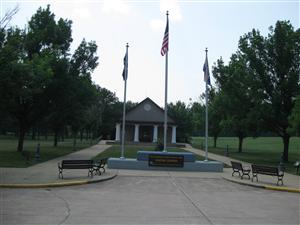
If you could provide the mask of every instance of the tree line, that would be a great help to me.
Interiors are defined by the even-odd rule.
[[[0,96],[0,131],[3,135],[9,131],[16,133],[18,137],[18,151],[23,151],[24,135],[30,131],[33,133],[54,134],[54,145],[57,146],[58,138],[71,131],[73,137],[84,131],[92,137],[97,137],[111,133],[114,118],[119,118],[120,105],[114,93],[93,83],[91,79],[91,74],[98,65],[97,44],[93,41],[82,40],[74,53],[69,52],[72,41],[72,21],[60,18],[56,20],[55,15],[50,10],[49,4],[46,8],[39,8],[27,23],[25,28],[13,27],[8,27],[9,21],[17,9],[8,12],[0,22]]]
[[[242,152],[243,139],[249,136],[256,137],[267,132],[274,134],[282,138],[283,146],[282,159],[288,162],[288,156],[289,142],[291,135],[299,135],[300,125],[300,29],[295,30],[289,21],[278,21],[275,26],[269,28],[269,33],[265,38],[259,31],[255,29],[239,38],[238,49],[231,57],[227,66],[221,58],[214,64],[212,74],[216,82],[215,86],[210,88],[209,93],[209,133],[214,139],[215,147],[218,136],[223,132],[229,132],[239,139],[238,151]],[[183,102],[178,102],[171,106],[170,112],[185,119],[179,122],[187,122],[180,127],[184,129],[187,137],[201,127],[204,131],[204,105],[194,103],[187,107]]]
[[[18,135],[18,151],[23,151],[24,135],[30,131],[33,136],[41,134],[54,134],[54,145],[70,131],[75,140],[78,133],[82,137],[83,133],[90,138],[113,136],[116,121],[120,119],[122,114],[122,104],[114,93],[92,82],[91,75],[98,65],[97,44],[93,41],[87,41],[83,39],[75,51],[71,54],[70,47],[72,40],[72,21],[60,18],[56,20],[48,5],[45,9],[40,7],[27,23],[25,28],[13,27],[8,27],[9,20],[17,10],[13,10],[0,21],[0,132],[4,134],[10,131]],[[220,135],[239,137],[239,151],[242,152],[243,138],[250,136],[255,137],[267,132],[280,136],[284,142],[283,159],[288,161],[288,149],[290,136],[300,132],[300,83],[299,79],[300,67],[300,29],[295,30],[289,21],[278,21],[274,27],[270,27],[269,34],[265,37],[261,35],[259,31],[254,29],[240,38],[237,51],[233,54],[227,64],[220,58],[213,66],[212,75],[215,81],[215,85],[209,89],[209,133],[214,139],[215,146]],[[205,106],[202,101],[186,103],[180,101],[168,104],[168,112],[178,125],[177,134],[179,141],[187,141],[193,135],[204,135],[205,113]],[[127,102],[127,111],[138,103]]]

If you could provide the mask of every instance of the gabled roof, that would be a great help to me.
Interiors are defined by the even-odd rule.
[[[148,97],[131,109],[127,112],[126,111],[126,116],[125,118],[126,122],[151,123],[164,123],[164,110]],[[170,124],[175,124],[174,120],[169,116],[168,115],[167,123]]]

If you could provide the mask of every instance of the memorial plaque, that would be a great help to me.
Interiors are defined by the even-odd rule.
[[[180,155],[172,155],[168,154],[164,155],[160,154],[151,154],[150,153],[148,163],[149,161],[149,166],[153,166],[168,167],[183,167],[184,165],[184,156]]]

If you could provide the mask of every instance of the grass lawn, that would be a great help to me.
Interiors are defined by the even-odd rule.
[[[125,158],[136,158],[137,156],[137,152],[142,150],[147,151],[155,151],[155,146],[141,146],[131,145],[127,145],[126,147],[125,145],[124,154]],[[110,157],[119,158],[121,155],[121,146],[119,145],[115,145],[113,146],[112,146],[103,152],[99,154],[96,157],[92,158],[96,161],[98,161],[102,158],[106,157]],[[179,148],[167,148],[168,152],[188,152],[184,150]],[[198,155],[196,155],[196,160],[204,160],[204,158]]]
[[[15,137],[0,136],[0,167],[17,167],[22,168],[27,167],[33,165],[37,163],[35,159],[35,154],[38,142],[37,140],[24,140],[24,150],[28,156],[28,161],[21,153],[17,152],[17,145],[18,141]],[[59,142],[57,147],[53,147],[53,140],[50,139],[46,140],[39,140],[40,146],[40,160],[37,162],[42,162],[68,154],[74,152],[73,147],[73,139],[67,139],[63,142]],[[79,150],[90,146],[90,140],[81,142],[77,139],[76,150]]]
[[[238,138],[230,137],[220,137],[217,141],[217,148],[213,148],[213,138],[209,138],[208,143],[209,148],[208,151],[217,154],[221,155],[225,155],[226,147],[228,144],[229,152],[229,157],[251,163],[261,164],[265,165],[278,166],[283,149],[283,143],[281,138],[277,137],[269,137],[249,138],[245,138],[243,144],[243,152],[238,154]],[[285,164],[286,171],[290,173],[297,174],[294,165],[295,161],[300,160],[300,137],[293,137],[290,139],[289,152],[289,162]],[[192,145],[197,148],[202,148],[202,143],[204,144],[204,137],[194,137],[192,140]]]

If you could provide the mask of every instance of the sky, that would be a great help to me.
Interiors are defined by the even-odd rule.
[[[169,42],[168,65],[168,103],[182,101],[187,104],[201,101],[199,96],[205,91],[205,83],[203,79],[203,66],[205,59],[205,48],[208,48],[208,59],[211,72],[214,63],[221,57],[227,64],[231,55],[237,51],[239,37],[255,28],[259,30],[264,37],[268,35],[270,26],[274,26],[277,20],[289,20],[295,29],[299,29],[300,23],[300,0],[157,0],[48,0],[0,0],[0,13],[1,19],[6,11],[18,5],[20,10],[12,19],[10,25],[24,28],[26,24],[39,7],[45,7],[50,3],[50,10],[56,15],[56,19],[62,18],[73,20],[72,31],[73,42],[71,46],[71,53],[75,50],[83,39],[96,41],[98,48],[99,64],[92,76],[93,81],[100,86],[108,89],[116,94],[121,102],[124,97],[124,82],[122,77],[123,63],[127,42],[129,46],[129,64],[127,86],[127,101],[139,102],[149,97],[159,105],[163,107],[165,98],[165,57],[161,56],[160,52],[166,24],[166,11],[169,10]],[[212,85],[214,85],[214,80],[211,76]]]

